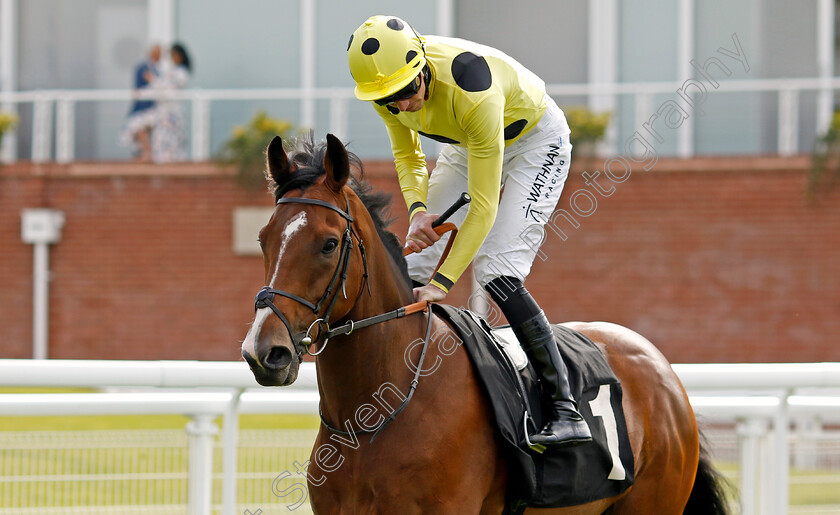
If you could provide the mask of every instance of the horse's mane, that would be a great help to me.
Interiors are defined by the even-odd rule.
[[[378,234],[387,250],[397,265],[406,284],[411,284],[401,242],[395,234],[386,229],[394,220],[390,213],[391,195],[374,189],[370,184],[363,180],[364,172],[361,158],[348,151],[351,173],[348,184],[360,199],[370,214]],[[297,189],[304,191],[326,173],[323,164],[327,146],[325,142],[315,143],[313,134],[292,139],[290,143],[289,162],[296,169],[289,181],[280,187],[266,171],[266,176],[270,189],[277,201],[288,192]]]

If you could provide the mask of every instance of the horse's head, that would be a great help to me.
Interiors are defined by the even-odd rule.
[[[331,320],[338,320],[351,310],[365,286],[367,264],[357,226],[351,213],[365,211],[355,193],[347,186],[352,158],[337,138],[328,134],[326,145],[299,150],[286,155],[280,137],[275,137],[267,149],[267,165],[277,205],[269,222],[259,233],[265,268],[265,286],[256,297],[256,318],[242,345],[242,353],[259,383],[266,386],[288,385],[296,380],[300,363],[309,343],[322,341]]]

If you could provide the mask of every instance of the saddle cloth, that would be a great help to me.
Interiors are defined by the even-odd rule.
[[[536,373],[526,359],[523,365],[515,337],[502,331],[499,338],[485,321],[468,310],[437,304],[432,309],[456,329],[475,367],[492,404],[497,429],[504,442],[512,469],[507,490],[507,505],[505,513],[521,513],[526,507],[545,508],[572,506],[619,495],[632,485],[634,480],[634,463],[623,412],[621,386],[598,347],[583,334],[559,325],[553,326],[556,340],[568,369],[571,391],[593,435],[593,442],[573,447],[549,448],[541,453],[530,446],[526,436],[541,429],[548,400],[541,397]],[[514,359],[503,349],[509,346]]]

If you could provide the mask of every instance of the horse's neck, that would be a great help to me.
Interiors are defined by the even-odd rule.
[[[421,313],[367,327],[330,341],[328,349],[318,357],[318,376],[324,416],[331,422],[340,424],[345,420],[353,420],[354,413],[360,405],[372,403],[377,393],[394,386],[405,396],[413,374],[404,360],[404,355],[407,347],[418,338],[423,337],[427,318]],[[363,292],[348,318],[356,321],[391,311],[414,301],[410,289],[398,282],[396,268],[392,266],[382,247],[369,255],[370,293]]]

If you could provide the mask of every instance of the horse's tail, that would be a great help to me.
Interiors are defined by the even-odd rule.
[[[729,513],[729,508],[725,490],[727,485],[726,479],[712,465],[708,450],[708,445],[701,434],[700,455],[695,479],[689,499],[683,513],[687,515],[725,515]]]

